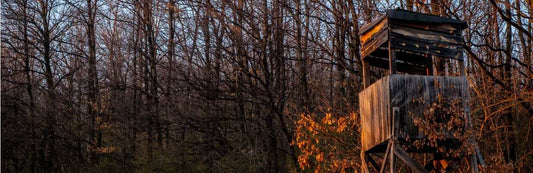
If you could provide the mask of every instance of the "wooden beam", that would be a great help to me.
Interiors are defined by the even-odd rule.
[[[362,163],[361,172],[365,173],[369,173],[368,167],[367,164],[365,157],[365,152],[361,152],[361,157]]]
[[[389,40],[388,44],[389,44],[389,74],[396,74],[397,70],[396,72],[396,53],[394,49],[393,49],[391,44],[392,44],[390,40]]]
[[[363,152],[365,153],[364,156],[368,163],[369,162],[375,170],[378,170],[379,168],[378,164],[376,162],[370,155],[370,153]]]
[[[463,53],[461,53],[463,52],[459,53],[459,58],[457,62],[458,64],[459,70],[458,68],[460,76],[465,76],[466,72],[464,61]]]
[[[392,135],[391,139],[395,140],[397,135],[396,133],[400,128],[399,129],[400,115],[400,107],[394,106],[396,107],[392,107],[392,128],[391,135]]]
[[[409,156],[407,152],[402,149],[401,147],[394,145],[392,151],[393,149],[394,154],[410,167],[417,173],[427,173],[427,171],[413,159]]]
[[[438,32],[441,33],[457,35],[461,34],[462,30],[457,28],[450,24],[446,24],[426,23],[417,23],[400,21],[394,20],[390,20],[392,21],[388,21],[395,26],[399,26],[409,28],[413,28],[428,31]]]
[[[396,52],[397,56],[396,67],[396,71],[398,72],[402,72],[410,74],[419,75],[426,75],[426,73],[428,66],[426,62],[427,58],[422,59],[418,61],[418,57],[414,60],[404,60],[400,59],[399,52]],[[389,65],[389,63],[388,58],[382,59],[379,57],[376,58],[371,55],[367,57],[367,61],[371,67],[376,67],[384,69],[388,69]],[[411,57],[415,57],[417,55],[411,55]],[[406,55],[404,56],[408,56],[410,55]]]
[[[396,136],[397,129],[399,125],[399,107],[392,107],[391,110],[392,117],[391,118],[391,137],[389,140],[390,146],[391,148],[389,161],[390,165],[390,173],[394,173],[396,172],[395,167],[395,161],[394,152]],[[392,104],[393,103],[389,104],[392,105]]]
[[[390,173],[394,173],[396,172],[395,167],[395,162],[394,151],[390,151],[390,156],[389,160],[390,166]],[[394,150],[395,145],[393,141],[393,137],[390,141],[391,145],[391,150]]]
[[[458,68],[459,72],[460,77],[461,76],[465,76],[465,69],[464,62],[463,60],[459,60],[457,61],[458,65],[459,69]]]
[[[382,173],[384,172],[386,164],[386,162],[390,153],[393,153],[391,152],[392,144],[391,140],[389,140],[385,154],[385,156],[384,156],[381,168],[379,172]]]
[[[411,41],[407,39],[403,38],[399,38],[392,36],[391,36],[390,40],[392,40],[392,48],[394,49],[398,49],[403,51],[407,51],[422,54],[429,54],[434,55],[440,58],[444,58],[459,59],[459,54],[462,50],[463,49],[459,47],[451,48],[441,47],[436,44],[427,44],[429,43]]]
[[[392,46],[393,39],[391,38],[389,38],[387,44],[388,42],[388,47],[389,65],[389,74],[396,74],[396,53]],[[392,32],[391,24],[389,22],[388,24],[388,34],[389,36]]]
[[[368,60],[363,59],[362,67],[363,69],[363,87],[364,89],[368,87],[370,84],[370,65],[368,61]]]
[[[410,27],[404,27],[396,25],[391,30],[395,35],[400,36],[407,37],[411,38],[415,40],[423,41],[431,43],[447,44],[456,45],[461,45],[462,43],[462,37],[459,35],[435,32],[424,30],[422,30]]]

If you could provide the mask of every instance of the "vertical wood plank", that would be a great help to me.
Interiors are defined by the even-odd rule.
[[[460,76],[465,76],[465,68],[464,61],[462,60],[458,60],[457,63],[458,63],[459,71]]]
[[[392,44],[390,39],[389,38],[388,45],[389,61],[389,74],[396,74],[396,54],[395,49],[392,48]]]
[[[396,53],[392,47],[392,38],[389,37],[388,42],[388,46],[389,64],[389,74],[395,74],[396,72]],[[389,36],[392,32],[391,24],[389,21],[388,26],[388,34]]]
[[[391,146],[391,150],[389,155],[390,155],[389,161],[390,165],[390,173],[394,173],[396,172],[395,167],[395,159],[394,154],[395,156],[394,152],[395,148],[394,140],[392,137],[389,143],[391,143],[390,146]]]
[[[400,114],[400,108],[395,106],[395,107],[391,108],[393,109],[392,114],[393,122],[392,126],[392,130],[391,135],[392,135],[392,139],[395,139],[400,128],[399,127],[399,122],[401,121]],[[391,106],[393,105],[391,104],[390,104]]]
[[[392,148],[392,142],[389,141],[387,147],[386,151],[385,152],[385,156],[383,158],[382,167],[381,165],[380,173],[383,173],[385,169],[387,160],[388,160],[390,154],[392,154],[391,150]]]
[[[370,73],[369,68],[370,70],[370,65],[368,61],[364,59],[363,60],[362,66],[363,70],[363,88],[367,88],[370,84]]]

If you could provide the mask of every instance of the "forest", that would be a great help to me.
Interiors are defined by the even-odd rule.
[[[364,89],[359,31],[362,26],[376,19],[390,9],[401,9],[465,21],[468,27],[462,31],[463,57],[470,98],[471,133],[483,155],[486,166],[479,169],[483,172],[533,172],[533,0],[1,0],[1,172],[361,172],[361,125],[359,93]],[[369,76],[376,78],[386,73],[384,69],[372,68]],[[457,64],[443,61],[436,64],[448,69]],[[466,163],[454,171],[461,172],[469,169]],[[446,75],[453,76],[457,73],[449,70]]]

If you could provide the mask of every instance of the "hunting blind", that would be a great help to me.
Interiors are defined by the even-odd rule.
[[[463,21],[426,14],[412,12],[398,9],[388,11],[376,20],[362,27],[359,33],[361,44],[361,54],[363,62],[363,84],[365,88],[359,95],[361,122],[361,133],[363,172],[384,172],[388,161],[390,172],[395,172],[395,158],[401,159],[413,172],[428,172],[428,168],[422,166],[408,153],[437,153],[437,146],[417,146],[417,142],[428,141],[428,134],[415,122],[440,122],[445,124],[449,121],[457,121],[463,123],[462,128],[451,128],[437,133],[444,137],[439,139],[438,145],[453,149],[463,143],[459,139],[467,135],[465,128],[471,126],[468,103],[469,99],[468,82],[464,75],[462,30],[468,27]],[[477,163],[484,164],[479,150],[476,145],[474,154],[469,155],[472,171],[477,172]],[[376,76],[370,76],[370,68],[379,68],[388,70],[386,75],[376,80],[372,80]],[[439,69],[434,67],[437,61],[445,62],[456,65],[456,69]],[[446,76],[445,70],[450,74],[456,72],[456,76]],[[470,143],[476,143],[471,136],[467,136]],[[437,103],[445,105],[440,107],[434,107]],[[447,158],[443,156],[433,156],[440,157]]]

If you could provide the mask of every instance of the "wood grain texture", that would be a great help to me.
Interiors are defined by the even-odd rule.
[[[368,87],[359,94],[360,105],[361,123],[361,142],[363,151],[370,149],[376,145],[382,143],[391,136],[390,130],[391,124],[391,119],[389,110],[390,106],[389,81],[389,76],[386,76],[376,82],[372,85]]]
[[[392,107],[398,107],[397,122],[393,122],[398,125],[395,132],[397,139],[403,139],[408,137],[411,139],[421,139],[425,137],[418,129],[413,122],[413,117],[410,115],[421,117],[430,104],[436,101],[438,94],[444,95],[451,99],[460,98],[463,102],[467,102],[469,98],[468,89],[468,85],[466,77],[420,76],[422,75],[402,75],[396,74],[384,77],[368,87],[359,94],[359,98],[361,119],[361,139],[363,151],[368,150],[384,142],[390,138],[392,134]],[[413,99],[421,99],[424,103],[413,102]],[[467,105],[463,103],[464,110],[468,110]]]

